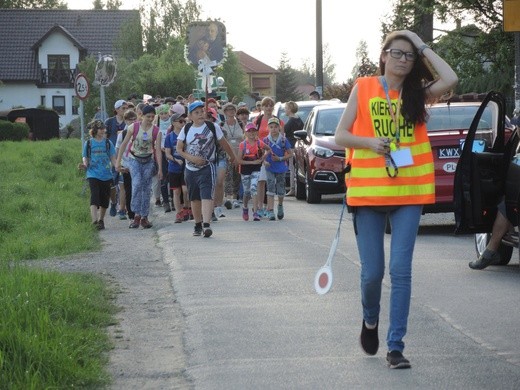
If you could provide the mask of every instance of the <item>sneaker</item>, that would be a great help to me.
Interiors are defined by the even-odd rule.
[[[389,368],[396,369],[404,369],[411,368],[411,365],[408,359],[406,359],[400,351],[398,351],[394,350],[387,353],[387,357],[386,358],[388,365]]]
[[[241,206],[240,202],[239,202],[236,200],[234,200],[232,204],[233,206],[233,208],[240,208]]]
[[[257,213],[260,218],[264,217],[266,216],[265,211],[264,209],[258,209]]]
[[[104,222],[103,220],[99,220],[97,224],[97,229],[100,230],[104,230],[105,228]]]
[[[275,215],[273,210],[269,210],[271,211],[268,211],[269,220],[271,221],[275,221],[276,220]]]
[[[139,228],[141,219],[141,217],[136,215],[133,220],[133,221],[129,226],[129,228],[136,229],[134,228]]]
[[[228,210],[233,208],[232,202],[230,200],[226,200],[224,204],[224,205]]]
[[[498,264],[500,262],[501,258],[500,253],[498,252],[493,252],[486,249],[482,255],[475,261],[473,261],[468,264],[471,269],[480,270],[484,269],[490,265]]]
[[[119,219],[122,220],[126,220],[127,218],[126,212],[123,210],[121,211],[119,211]]]
[[[160,198],[156,198],[155,205],[156,206],[162,206],[162,202],[161,202]]]
[[[256,211],[255,213],[254,211],[253,216],[253,221],[260,221],[261,219],[261,218]]]
[[[143,228],[144,229],[148,229],[152,227],[153,225],[148,221],[147,217],[143,217],[140,222],[140,223]]]
[[[217,207],[217,212],[216,214],[218,218],[226,217],[225,216],[225,214],[223,212],[222,207],[218,206],[220,207]]]
[[[170,205],[169,202],[165,202],[167,203],[164,203],[164,207],[165,213],[171,212],[172,210]]]
[[[209,227],[207,227],[203,229],[203,237],[208,238],[212,235],[212,229]]]
[[[176,214],[175,224],[176,223],[182,223],[184,220],[184,216],[182,212],[180,212]]]
[[[277,208],[277,216],[279,220],[283,219],[284,215],[284,209],[282,204],[279,204]]]
[[[218,220],[218,219],[215,214],[215,212],[212,212],[211,221],[213,222],[217,222]]]
[[[115,217],[117,214],[116,204],[114,203],[112,203],[110,207],[110,216]]]
[[[248,221],[249,219],[249,212],[248,208],[243,208],[243,210],[242,217],[244,221]]]
[[[194,229],[193,236],[201,236],[203,231],[202,226],[199,226],[195,225]]]
[[[365,324],[365,321],[363,320],[361,333],[360,338],[360,343],[363,350],[366,354],[372,356],[376,354],[378,350],[379,346],[378,331],[378,322],[374,329],[368,329]]]

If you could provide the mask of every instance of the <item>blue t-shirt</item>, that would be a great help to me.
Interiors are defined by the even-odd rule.
[[[283,157],[287,151],[291,149],[291,145],[287,138],[280,134],[276,141],[272,141],[269,137],[265,137],[262,141],[266,144],[271,148],[273,154],[279,157]],[[285,173],[288,169],[287,161],[272,161],[272,155],[268,153],[266,160],[270,165],[265,170],[275,173]]]
[[[99,141],[91,137],[90,142],[91,147],[90,156],[90,162],[86,172],[87,178],[94,178],[103,181],[111,180],[113,177],[111,170],[111,162],[110,158],[115,155],[115,149],[113,143],[109,140],[110,148],[107,154],[106,139]],[[87,146],[89,142],[84,142],[82,157],[87,157]]]
[[[165,150],[167,148],[171,149],[171,153],[174,158],[179,159],[184,161],[184,159],[178,154],[176,150],[177,142],[178,135],[172,130],[168,135],[165,140],[164,146]],[[183,170],[183,165],[178,164],[176,161],[168,161],[168,172],[175,173],[181,173]]]

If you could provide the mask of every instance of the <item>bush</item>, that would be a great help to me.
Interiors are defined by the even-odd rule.
[[[20,141],[28,139],[30,129],[27,123],[12,123],[8,121],[4,121],[0,120],[0,141],[10,140],[11,141]]]

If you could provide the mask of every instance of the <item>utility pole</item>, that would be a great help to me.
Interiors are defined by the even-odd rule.
[[[515,111],[520,112],[520,32],[514,32],[515,55],[515,78],[514,91],[515,107]]]
[[[316,89],[320,94],[320,96],[323,96],[323,61],[322,38],[322,0],[316,0]]]

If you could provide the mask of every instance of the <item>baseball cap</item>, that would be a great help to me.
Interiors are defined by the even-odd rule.
[[[118,109],[125,104],[126,104],[126,101],[124,100],[117,100],[114,105],[114,109]]]
[[[254,124],[252,123],[248,123],[245,128],[245,131],[248,132],[254,131],[258,131],[258,130]]]
[[[204,103],[202,101],[198,100],[189,104],[188,108],[188,112],[191,113],[196,109],[204,106]]]
[[[233,103],[229,102],[230,103],[226,103],[222,108],[223,111],[225,111],[229,109],[232,109],[236,111],[237,108]]]
[[[280,125],[280,122],[278,118],[277,117],[273,117],[269,119],[268,124],[269,126],[272,123],[274,123],[278,125]]]
[[[170,108],[170,110],[172,113],[176,113],[182,115],[186,115],[185,108],[182,104],[178,103],[174,103]]]
[[[172,122],[178,121],[181,118],[185,118],[186,116],[186,114],[173,113],[170,119],[171,123]]]
[[[166,104],[163,104],[156,108],[157,114],[169,114],[170,109],[170,105]]]

